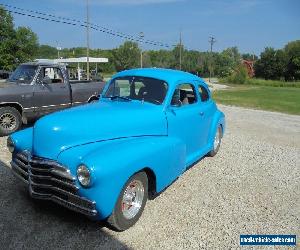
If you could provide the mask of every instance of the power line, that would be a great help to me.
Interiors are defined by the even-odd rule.
[[[0,5],[4,6],[11,9],[6,10],[8,11],[8,12],[24,16],[27,16],[33,18],[37,18],[42,20],[55,22],[58,23],[69,24],[67,25],[86,27],[89,25],[91,29],[105,33],[114,36],[133,41],[140,42],[141,42],[140,38],[132,35],[130,35],[117,31],[91,23],[84,22],[76,19],[63,17],[45,13],[37,11],[26,9],[21,8],[14,6],[0,3]],[[151,40],[147,40],[143,39],[143,43],[149,44],[151,45],[165,47],[170,48],[175,46],[176,45],[172,45],[165,43],[164,43],[157,41]],[[33,13],[32,14],[24,13],[25,12]]]

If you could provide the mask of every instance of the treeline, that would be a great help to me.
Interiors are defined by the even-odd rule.
[[[214,52],[212,53],[187,50],[182,47],[182,61],[181,68],[182,70],[195,73],[205,77],[209,75],[210,66],[212,65],[211,69],[214,75],[223,77],[228,76],[236,65],[240,63],[242,57],[253,57],[250,55],[241,55],[238,51],[237,47],[228,48],[220,53]],[[109,59],[109,63],[101,64],[98,65],[98,69],[104,72],[113,72],[133,68],[140,67],[140,55],[141,51],[137,43],[127,41],[117,48],[109,50],[95,49],[90,49],[90,56],[95,57],[105,57]],[[178,45],[172,50],[151,50],[143,51],[143,67],[157,67],[179,69],[180,67],[180,46]],[[59,56],[64,58],[71,57],[79,57],[86,56],[86,48],[80,48],[66,48],[59,51]],[[58,57],[58,51],[53,47],[46,45],[41,45],[38,50],[37,57],[40,58],[49,58],[53,59]],[[91,65],[92,68],[96,66]]]
[[[213,76],[225,78],[231,76],[236,75],[237,71],[247,72],[241,65],[242,59],[254,61],[255,77],[260,78],[276,80],[284,80],[289,81],[300,80],[300,40],[289,42],[283,49],[266,48],[261,54],[259,58],[255,55],[239,53],[238,48],[236,47],[227,48],[221,52],[203,52],[187,50],[182,47],[182,62],[181,69],[190,72],[207,77],[211,68]],[[137,43],[127,41],[119,47],[111,50],[94,49],[90,50],[90,55],[94,57],[108,57],[109,63],[100,65],[100,70],[104,72],[113,72],[140,66],[140,49]],[[151,50],[143,51],[143,67],[156,67],[180,69],[180,45],[178,45],[172,50]],[[57,58],[57,52],[56,48],[45,45],[41,45],[38,50],[37,58]],[[65,48],[59,52],[61,57],[78,57],[86,55],[86,48]]]

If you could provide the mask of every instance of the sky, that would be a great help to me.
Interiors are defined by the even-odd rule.
[[[186,48],[201,51],[210,50],[209,37],[213,36],[217,39],[213,47],[213,51],[221,51],[229,47],[237,46],[242,53],[253,53],[258,55],[267,47],[282,48],[290,41],[300,39],[300,0],[176,0],[89,0],[90,18],[91,23],[131,35],[137,35],[143,31],[145,39],[154,40],[172,45],[179,42],[180,30],[182,34],[182,40]],[[66,48],[86,46],[86,31],[84,27],[61,24],[13,14],[16,26],[28,26],[39,36],[39,43]],[[0,0],[0,4],[6,4],[20,8],[37,11],[62,17],[86,21],[86,0]],[[90,36],[90,47],[103,49],[116,48],[125,41],[123,39],[91,29]],[[143,49],[164,49],[163,47],[143,44]]]

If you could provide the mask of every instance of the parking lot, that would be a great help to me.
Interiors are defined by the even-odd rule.
[[[300,232],[300,116],[296,116],[277,113],[224,106],[219,106],[226,113],[227,129],[218,155],[212,158],[205,158],[190,169],[156,199],[148,202],[143,215],[137,224],[125,232],[119,233],[109,230],[101,222],[93,222],[82,216],[48,202],[32,201],[23,187],[11,174],[8,164],[10,156],[5,146],[6,138],[0,138],[0,232],[0,244],[6,249],[63,249],[68,248],[77,249],[81,248],[92,249],[192,249],[212,249],[239,248],[239,234],[296,234],[299,242]]]

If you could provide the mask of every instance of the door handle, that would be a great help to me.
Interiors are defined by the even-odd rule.
[[[199,113],[201,117],[202,116],[204,115],[204,112],[201,112]]]

